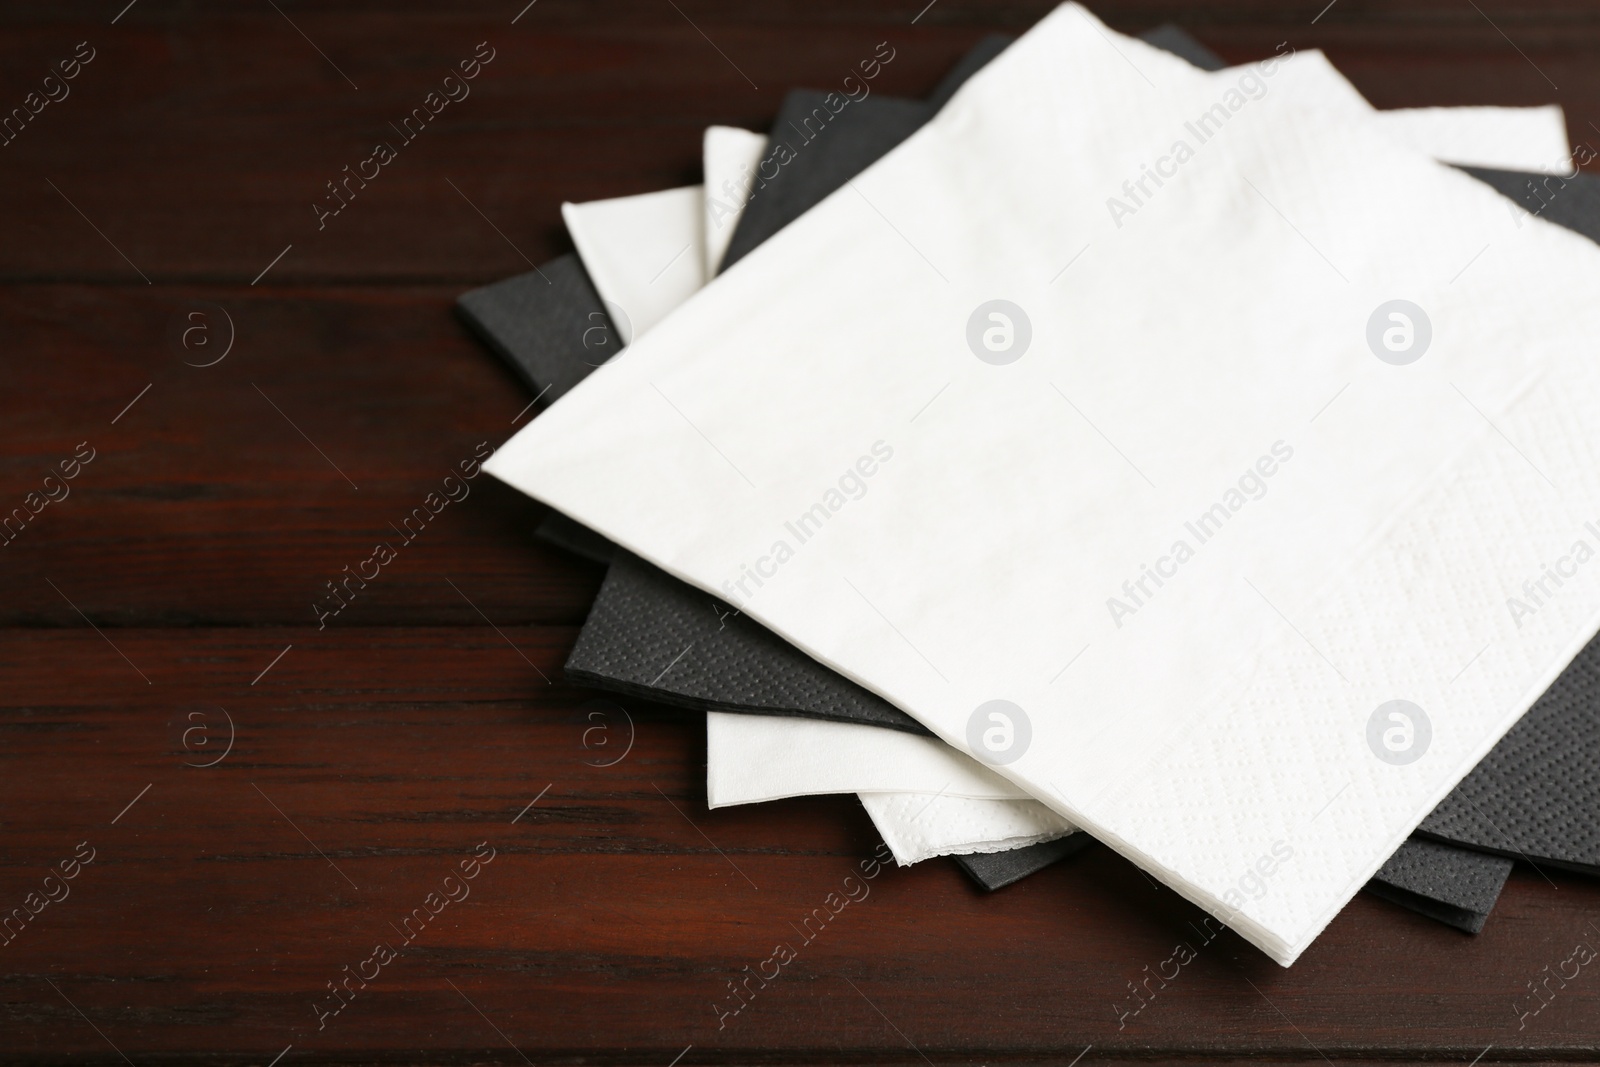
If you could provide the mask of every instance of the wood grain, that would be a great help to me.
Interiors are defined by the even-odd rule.
[[[10,516],[83,441],[96,457],[24,526],[6,527],[0,582],[0,622],[81,626],[82,619],[50,582],[99,625],[237,625],[317,623],[314,603],[335,604],[325,585],[360,567],[378,542],[393,543],[399,557],[337,617],[340,623],[482,622],[479,610],[498,623],[581,622],[599,580],[599,568],[576,565],[530,536],[543,508],[483,475],[447,491],[443,480],[507,437],[530,398],[451,315],[455,288],[245,289],[86,286],[81,284],[0,288],[0,319],[20,347],[38,358],[0,362],[0,385],[10,408],[0,422],[0,515]],[[229,319],[238,338],[226,359],[203,368],[215,355],[169,343],[169,322],[207,304],[225,312],[203,311],[221,346]],[[427,496],[466,493],[433,515]],[[406,520],[421,506],[431,521]]]
[[[979,5],[941,0],[912,26],[913,4],[783,6],[752,12],[728,3],[594,5],[542,0],[512,26],[519,3],[393,10],[367,5],[246,7],[219,13],[143,1],[112,27],[97,18],[0,16],[0,102],[9,109],[82,40],[98,51],[62,102],[50,105],[2,152],[0,214],[12,239],[0,246],[0,279],[248,282],[292,245],[268,276],[274,281],[490,281],[560,252],[559,202],[652,190],[697,179],[702,129],[715,122],[763,129],[788,87],[833,85],[882,39],[897,49],[874,91],[920,96],[984,30],[1020,31],[1049,9],[1049,3]],[[1375,4],[1341,0],[1313,25],[1321,5],[1123,3],[1098,9],[1112,25],[1130,32],[1175,19],[1232,60],[1258,59],[1286,40],[1298,48],[1322,47],[1377,105],[1564,103],[1573,137],[1599,142],[1600,10],[1573,2],[1536,10],[1462,3]],[[483,40],[496,52],[463,101],[450,104],[408,145],[391,128]],[[398,155],[337,217],[320,223],[311,206],[380,139],[395,141]]]
[[[1528,979],[1567,956],[1600,905],[1600,885],[1520,868],[1484,934],[1471,938],[1376,900],[1359,897],[1293,969],[1282,970],[1230,934],[1200,946],[1198,912],[1101,849],[994,895],[981,894],[943,862],[882,873],[807,945],[794,930],[877,846],[869,824],[848,797],[706,812],[702,734],[690,715],[629,703],[634,745],[619,762],[629,720],[584,692],[549,683],[572,629],[476,627],[222,630],[117,629],[114,648],[90,631],[17,630],[5,646],[0,792],[7,842],[0,904],[11,907],[81,840],[97,849],[64,901],[49,906],[7,946],[3,1023],[10,1052],[106,1055],[107,1044],[49,988],[49,978],[135,1062],[201,1049],[263,1058],[293,1043],[297,1056],[493,1053],[500,1041],[450,985],[453,981],[528,1056],[664,1063],[690,1043],[696,1060],[914,1059],[906,1040],[937,1060],[1045,1057],[1093,1046],[1101,1059],[1190,1052],[1304,1059],[1446,1050],[1467,1060],[1485,1048],[1562,1057],[1600,1042],[1600,987],[1576,981],[1519,1033],[1513,1006]],[[450,905],[322,1030],[312,1006],[380,941],[484,840],[496,851],[464,901]],[[1196,945],[1200,956],[1119,1032],[1114,1004],[1180,940]],[[712,1005],[779,943],[794,943],[799,958],[720,1030]],[[196,721],[211,732],[186,748],[174,726]],[[222,707],[236,729],[232,752],[208,769],[226,736]],[[256,685],[250,681],[288,643],[294,646]]]
[[[763,126],[789,86],[826,86],[881,39],[897,46],[877,91],[921,95],[982,32],[1025,29],[1050,4],[645,2],[247,4],[68,2],[0,10],[0,109],[12,107],[83,40],[96,56],[0,155],[0,518],[87,441],[95,458],[0,547],[0,920],[46,889],[82,841],[95,851],[58,900],[0,934],[0,1061],[31,1064],[356,1063],[1067,1063],[1576,1062],[1600,1057],[1600,980],[1585,972],[1524,1021],[1528,985],[1600,934],[1600,883],[1519,865],[1484,933],[1472,938],[1366,896],[1358,897],[1290,971],[1228,934],[1201,945],[1199,912],[1098,847],[992,896],[943,861],[883,871],[810,941],[797,929],[879,846],[851,797],[706,810],[703,726],[694,715],[566,687],[559,671],[601,574],[531,539],[541,507],[479,477],[320,629],[314,605],[480,446],[500,444],[529,415],[527,394],[452,318],[456,294],[564,251],[558,204],[696,181],[704,125]],[[1377,105],[1562,102],[1574,137],[1600,143],[1600,11],[1592,4],[1373,3],[1149,2],[1096,8],[1124,31],[1176,19],[1232,61],[1269,53],[1281,41],[1323,48]],[[321,230],[310,204],[481,40],[497,51],[464,100],[453,104]],[[1134,1016],[1126,992],[1185,941],[1198,957]],[[403,949],[333,1015],[330,989],[383,942]],[[427,912],[427,901],[483,842],[495,852],[462,899]],[[742,1007],[728,990],[783,942],[797,957]],[[173,339],[196,309],[222,358]],[[429,918],[408,942],[397,928],[421,906]]]

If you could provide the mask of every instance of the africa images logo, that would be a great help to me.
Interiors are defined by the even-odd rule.
[[[1380,305],[1371,313],[1366,328],[1367,345],[1378,359],[1391,365],[1404,366],[1420,360],[1428,349],[1432,338],[1431,321],[1422,308],[1413,302],[1396,298]]]
[[[1431,723],[1423,708],[1410,701],[1398,699],[1387,701],[1376,708],[1369,718],[1366,727],[1366,740],[1369,748],[1378,759],[1391,765],[1400,766],[1407,765],[1421,759],[1430,746],[1432,736]]]
[[[976,758],[991,765],[1005,765],[1014,762],[1026,752],[1031,742],[1031,723],[1025,711],[1015,703],[1000,698],[982,703],[969,717],[967,728],[968,747]]]
[[[1030,319],[1021,307],[1009,301],[997,299],[988,301],[978,306],[969,317],[965,333],[968,346],[977,358],[992,365],[1005,365],[1015,362],[1025,354],[1031,342],[1032,332]]]

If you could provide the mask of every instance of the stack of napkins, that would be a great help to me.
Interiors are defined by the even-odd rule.
[[[569,679],[707,710],[709,803],[855,791],[901,862],[957,853],[986,885],[1004,884],[1097,839],[1288,965],[1362,886],[1469,930],[1480,928],[1515,858],[1594,871],[1599,728],[1586,696],[1600,653],[1584,651],[1600,620],[1600,502],[1600,378],[1585,350],[1600,321],[1600,196],[1571,171],[1559,109],[1374,110],[1314,51],[1221,70],[1181,34],[1123,37],[1067,3],[1014,43],[986,42],[923,104],[856,92],[792,93],[770,135],[709,130],[703,186],[564,208],[579,256],[462,297],[463,315],[553,403],[486,464],[490,472],[556,509],[545,534],[612,566],[567,668]]]

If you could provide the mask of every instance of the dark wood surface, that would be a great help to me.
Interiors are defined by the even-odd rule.
[[[1116,1003],[1193,932],[1199,913],[1100,848],[992,896],[980,893],[947,861],[885,871],[809,945],[794,928],[879,846],[868,820],[847,796],[707,812],[702,723],[638,701],[623,708],[562,684],[559,669],[601,575],[530,538],[541,509],[482,476],[321,630],[312,605],[482,442],[503,442],[529,398],[451,317],[454,295],[564,251],[558,204],[696,181],[701,130],[713,122],[762,127],[789,86],[829,86],[884,39],[898,49],[876,90],[921,95],[983,31],[1026,28],[1048,5],[938,2],[911,25],[925,1],[747,5],[720,0],[500,3],[239,3],[71,1],[0,11],[0,111],[14,107],[84,40],[96,55],[0,156],[0,512],[20,505],[84,441],[96,456],[0,553],[0,916],[22,905],[84,842],[95,858],[0,949],[0,1061],[48,1063],[574,1063],[846,1062],[885,1063],[1157,1062],[1571,1062],[1600,1058],[1600,977],[1586,968],[1518,1028],[1534,983],[1600,935],[1600,882],[1519,865],[1484,933],[1473,938],[1361,895],[1289,971],[1224,934],[1119,1030]],[[1451,0],[1397,3],[1302,4],[1125,2],[1098,10],[1128,32],[1176,19],[1231,60],[1320,45],[1377,105],[1562,102],[1574,139],[1600,143],[1600,11],[1594,4]],[[321,231],[310,205],[482,40],[496,52],[477,80]],[[344,980],[477,849],[495,858],[335,1015],[326,983]],[[226,310],[236,341],[220,364],[173,344],[170,328],[197,300]],[[719,1030],[716,1004],[786,941],[799,955]]]

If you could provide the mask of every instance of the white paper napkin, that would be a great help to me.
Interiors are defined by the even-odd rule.
[[[1296,103],[1294,62],[1267,69],[1200,74],[1064,5],[969,82],[930,125],[729,271],[525,429],[491,463],[490,470],[708,591],[740,590],[745,611],[906,710],[954,744],[984,747],[1005,775],[1289,963],[1560,669],[1600,622],[1600,581],[1579,570],[1533,620],[1507,618],[1505,596],[1600,509],[1589,411],[1600,393],[1582,355],[1599,324],[1600,251],[1538,220],[1515,230],[1497,194],[1329,112]],[[1261,899],[1238,900],[1237,880],[1283,841],[1295,851]],[[1393,366],[1421,343],[1420,316],[1386,318],[1393,299],[1425,305],[1433,358]],[[1423,759],[1391,760],[1402,711]]]
[[[1441,160],[1469,166],[1548,173],[1568,173],[1572,167],[1563,110],[1557,104],[1539,107],[1437,107],[1380,111],[1375,116],[1386,135]]]
[[[1017,800],[1026,795],[1016,786],[938,740],[809,719],[712,713],[708,717],[708,796],[713,807],[832,792],[896,792],[952,795],[972,799]],[[1567,135],[1559,106],[1532,108],[1428,108],[1378,112],[1385,134],[1442,159],[1531,171],[1561,165]],[[767,139],[762,135],[731,127],[709,127],[704,136],[706,276],[712,277],[745,205]],[[645,230],[664,230],[683,225],[681,219],[664,217],[682,208],[680,201],[657,200],[652,205],[663,217],[645,220]],[[620,238],[615,247],[600,249],[607,259],[628,257],[632,246],[626,234],[606,234]],[[959,820],[968,831],[979,824],[983,805],[976,805]],[[878,803],[873,817],[881,823],[901,808]],[[1009,826],[998,825],[996,840],[1006,837]],[[984,844],[981,838],[959,844],[961,848]]]
[[[920,792],[957,797],[1026,799],[1027,792],[940,740],[868,725],[803,719],[806,729],[799,731],[775,731],[765,728],[770,716],[712,712],[707,715],[707,793],[710,808],[796,796],[850,792]]]
[[[1070,823],[1038,803],[1019,799],[1017,787],[996,775],[953,774],[950,767],[952,749],[935,739],[905,737],[885,730],[858,731],[806,718],[712,714],[708,716],[707,790],[713,807],[832,792],[887,794],[900,789],[904,795],[861,796],[869,815],[902,865],[939,855],[1006,850],[1044,824],[1052,837],[1069,833]],[[1428,154],[1455,162],[1530,171],[1562,168],[1568,142],[1560,107],[1534,108],[1426,108],[1379,112],[1375,117],[1385,134]],[[707,277],[713,276],[740,214],[766,140],[756,133],[714,126],[705,135]],[[928,806],[922,796],[959,794],[936,806]],[[970,757],[955,756],[965,771],[982,766]]]
[[[862,793],[859,799],[899,865],[904,866],[939,856],[999,852],[1057,839],[1074,832],[1064,819],[1040,803],[1028,800],[979,800],[935,794],[895,793]]]
[[[934,739],[887,737],[892,731],[874,730],[845,744],[828,729],[832,724],[795,717],[708,715],[708,794],[720,806],[831,792],[857,791],[872,821],[902,865],[941,855],[1005,851],[1044,825],[1047,840],[1072,832],[1071,823],[1039,803],[1016,798],[1016,787],[998,776],[964,780],[960,795],[930,806],[925,800],[950,786],[952,775],[922,750],[944,744]],[[1561,108],[1555,105],[1533,108],[1425,108],[1378,112],[1385,135],[1450,162],[1526,171],[1564,170],[1567,139]],[[757,138],[744,165],[753,166],[764,140]],[[773,758],[772,754],[802,753],[802,759]],[[970,757],[960,757],[970,766],[982,766]]]
[[[607,306],[624,345],[631,343],[705,284],[707,276],[702,222],[703,186],[690,187],[562,206],[563,218],[591,280]]]
[[[706,130],[703,141],[705,277],[715,277],[728,247],[739,218],[750,196],[767,142],[765,135],[733,127],[713,126]]]

